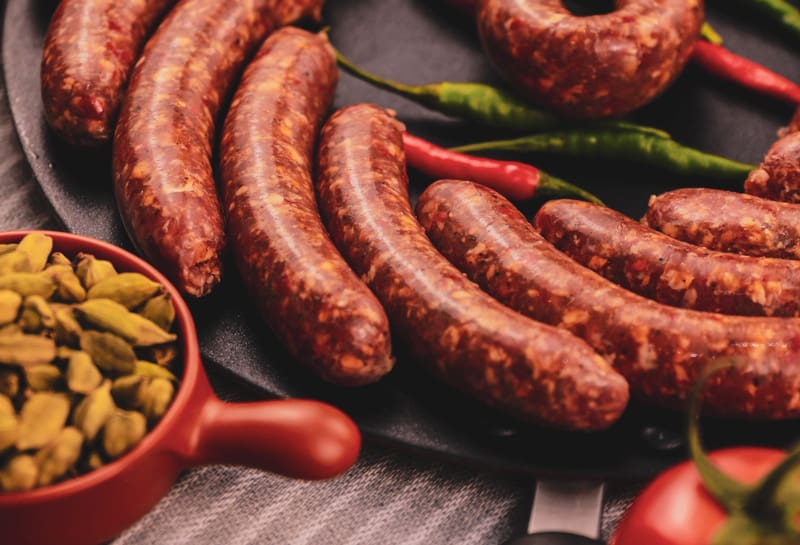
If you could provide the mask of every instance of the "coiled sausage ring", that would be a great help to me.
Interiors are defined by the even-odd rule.
[[[579,17],[566,9],[561,0],[478,0],[478,25],[484,47],[492,61],[506,79],[532,101],[568,117],[590,119],[622,115],[647,103],[665,89],[682,70],[699,35],[704,18],[704,0],[616,0],[616,8],[611,13]]]

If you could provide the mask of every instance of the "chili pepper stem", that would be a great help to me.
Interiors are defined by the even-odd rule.
[[[701,37],[707,41],[714,44],[719,45],[723,45],[723,38],[708,22],[704,22],[701,28]]]

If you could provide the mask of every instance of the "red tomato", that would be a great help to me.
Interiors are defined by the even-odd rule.
[[[674,467],[659,475],[636,499],[624,517],[608,545],[708,545],[715,534],[727,517],[725,511],[706,490],[693,461],[688,461]],[[725,474],[745,484],[753,484],[763,477],[788,455],[785,451],[765,448],[731,448],[713,452],[709,456],[713,463]]]

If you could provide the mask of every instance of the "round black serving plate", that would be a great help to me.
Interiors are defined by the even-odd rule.
[[[621,421],[606,432],[589,434],[561,432],[519,424],[484,408],[431,379],[412,358],[399,354],[396,370],[381,383],[361,389],[343,389],[324,384],[293,362],[255,315],[231,265],[225,281],[215,295],[192,304],[206,364],[226,370],[270,396],[311,397],[326,400],[348,411],[370,439],[484,468],[539,477],[624,479],[643,479],[684,458],[682,417],[632,403]],[[7,0],[3,34],[3,63],[11,108],[22,145],[43,192],[68,230],[132,248],[117,217],[111,186],[109,148],[90,153],[71,150],[58,141],[45,125],[39,91],[39,66],[43,38],[55,0]],[[334,0],[325,8],[324,17],[334,44],[357,63],[380,74],[409,84],[446,80],[500,83],[482,53],[470,22],[437,0]],[[653,104],[636,113],[631,119],[663,128],[688,145],[756,164],[774,139],[776,130],[788,122],[793,108],[722,83],[690,66],[673,86]],[[537,156],[509,156],[537,164],[598,194],[608,205],[635,217],[642,216],[649,195],[682,186],[712,186],[741,190],[741,182],[726,186],[705,179],[689,179],[622,161],[595,161]],[[800,81],[797,51],[786,36],[719,0],[708,7],[710,20],[726,39],[729,47]],[[334,106],[367,101],[395,109],[411,131],[447,146],[509,135],[449,119],[372,88],[343,73]],[[799,430],[795,423],[750,424],[741,422],[707,421],[705,427],[709,447],[748,443],[787,446]],[[412,193],[416,195],[429,180],[412,171]],[[535,203],[522,206],[528,213],[534,210]]]

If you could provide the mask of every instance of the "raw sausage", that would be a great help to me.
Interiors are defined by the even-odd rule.
[[[413,214],[409,200],[400,123],[388,111],[364,103],[337,111],[323,127],[318,155],[318,190],[320,209],[331,236],[356,272],[367,282],[387,311],[395,340],[406,344],[409,351],[449,384],[494,407],[521,418],[563,428],[589,430],[606,428],[620,416],[628,400],[626,382],[586,344],[570,334],[531,320],[503,306],[465,278],[433,248]]]
[[[596,118],[622,115],[648,102],[663,91],[682,70],[699,35],[704,18],[704,0],[618,0],[612,13],[582,17],[574,15],[564,7],[562,0],[478,0],[478,25],[484,48],[501,74],[522,93],[537,104],[550,108],[567,117]]]
[[[176,0],[61,0],[52,17],[45,38],[41,70],[41,86],[44,109],[48,123],[61,138],[76,147],[92,147],[108,142],[112,136],[120,104],[131,70],[147,37],[161,18]]]
[[[223,221],[214,181],[211,162],[216,120],[221,105],[246,58],[271,30],[305,16],[318,16],[322,0],[251,0],[243,2],[223,2],[212,0],[182,0],[170,13],[148,43],[132,75],[129,90],[121,110],[113,144],[113,170],[116,198],[126,230],[138,248],[185,293],[199,297],[210,292],[221,278],[221,255],[224,245]]]
[[[378,301],[345,262],[328,237],[317,209],[311,173],[316,136],[333,98],[338,76],[335,57],[325,35],[314,35],[300,29],[284,28],[270,36],[247,68],[234,97],[224,125],[221,143],[222,190],[227,218],[227,235],[247,290],[254,299],[266,321],[294,357],[313,368],[325,380],[344,385],[359,385],[376,381],[393,368],[388,321]]]
[[[767,257],[800,260],[800,205],[769,200],[741,193],[701,188],[684,188],[651,197],[643,223],[676,239],[713,250],[759,257]]]
[[[800,319],[788,318],[738,317],[680,309],[656,303],[625,290],[577,264],[542,238],[511,203],[494,191],[470,182],[442,181],[430,186],[418,200],[417,214],[437,248],[479,285],[504,303],[530,317],[567,329],[585,340],[601,354],[609,358],[630,383],[632,395],[647,403],[681,409],[704,365],[715,359],[729,357],[738,365],[712,378],[703,407],[708,413],[727,417],[788,418],[800,415]]]
[[[673,239],[649,228],[611,209],[581,201],[558,200],[545,203],[535,216],[534,224],[545,239],[578,262],[616,283],[639,294],[669,305],[726,314],[765,316],[800,316],[800,262],[791,260],[759,258],[712,251]]]

